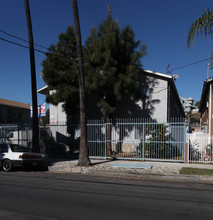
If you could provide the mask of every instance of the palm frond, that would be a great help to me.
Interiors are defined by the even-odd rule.
[[[190,44],[194,42],[197,36],[198,37],[201,33],[201,35],[203,34],[207,37],[208,35],[212,35],[213,31],[213,11],[207,8],[203,13],[200,18],[199,18],[196,20],[195,21],[190,28],[188,35],[187,44],[188,47],[190,47]]]

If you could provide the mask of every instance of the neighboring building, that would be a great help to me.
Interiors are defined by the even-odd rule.
[[[3,124],[8,124],[20,122],[27,121],[29,121],[30,117],[30,105],[27,104],[14,101],[3,99],[0,98],[0,123]]]
[[[192,132],[199,132],[201,131],[200,126],[200,116],[199,109],[194,109],[191,111],[190,120],[190,127]]]
[[[194,105],[194,101],[191,97],[189,98],[180,97],[180,100],[184,110],[186,116],[187,128],[187,132],[189,133],[193,132],[200,131],[200,115],[198,111]]]
[[[201,128],[204,133],[206,133],[210,134],[211,138],[213,135],[213,98],[213,78],[208,78],[210,79],[205,80],[203,86],[202,93],[201,97],[199,110],[201,119]]]
[[[63,110],[63,106],[62,108],[63,103],[59,103],[58,105],[54,105],[50,104],[49,107],[50,115],[49,113],[50,120],[49,118],[50,124],[54,124],[65,123],[67,119],[66,114]],[[44,86],[44,87],[38,90],[37,92],[44,95],[47,95],[48,91],[48,86]],[[50,91],[50,93],[52,93],[55,91]]]
[[[148,70],[143,70],[139,77],[140,85],[136,92],[136,96],[132,97],[128,96],[117,103],[117,109],[115,113],[115,118],[150,118],[154,119],[158,121],[165,120],[172,117],[185,117],[185,113],[184,113],[174,81],[172,76]],[[62,122],[66,122],[66,115],[64,111],[63,113],[62,102],[57,106],[50,104],[50,123],[56,124]],[[94,97],[87,97],[86,107],[87,111],[87,119],[98,119],[102,118],[101,113],[97,106],[97,101]],[[47,86],[46,86],[37,91],[38,93],[47,94],[48,90]]]
[[[180,100],[183,107],[185,113],[189,113],[190,112],[197,107],[194,106],[194,101],[191,97],[187,99],[188,98],[180,97]]]

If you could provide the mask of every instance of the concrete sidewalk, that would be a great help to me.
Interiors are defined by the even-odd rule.
[[[209,169],[213,169],[213,165],[201,164],[190,164],[178,163],[158,162],[136,161],[112,160],[91,160],[92,166],[88,167],[77,167],[78,160],[66,160],[48,159],[50,166],[48,166],[49,171],[51,172],[74,173],[94,175],[111,176],[123,177],[138,178],[153,178],[170,179],[181,181],[198,181],[212,183],[213,185],[213,176],[206,176],[186,175],[182,175],[178,172],[184,167],[198,168]]]

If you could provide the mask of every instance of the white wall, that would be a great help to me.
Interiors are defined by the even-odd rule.
[[[122,118],[130,117],[135,118],[151,118],[156,120],[159,122],[164,121],[167,119],[168,97],[168,81],[151,77],[147,77],[150,78],[147,80],[146,78],[146,80],[148,87],[147,91],[145,96],[137,100],[132,99],[128,98],[122,100],[117,107],[117,115],[116,115],[119,119],[119,115],[122,115],[121,119]],[[143,87],[142,85],[141,90]]]
[[[114,117],[121,118],[151,118],[156,120],[159,122],[167,119],[168,105],[168,81],[166,76],[164,80],[164,77],[153,74],[153,76],[148,76],[145,74],[141,74],[140,81],[142,86],[141,89],[143,89],[143,85],[147,85],[148,87],[146,96],[136,100],[130,96],[123,99],[117,104],[117,109]],[[66,122],[66,115],[62,107],[63,103],[61,103],[57,106],[50,105],[50,122],[51,124],[55,123]],[[87,109],[87,119],[98,119],[102,117],[100,111],[97,107],[96,103],[96,99],[92,98],[94,99],[88,104]],[[141,91],[139,91],[139,95],[142,95]]]
[[[51,104],[50,105],[50,124],[57,124],[61,122],[66,122],[66,113],[64,112],[62,107],[63,103],[60,103],[56,106],[55,106]]]
[[[63,110],[63,103],[60,103],[56,106],[51,104],[49,105],[50,107],[50,124],[57,124],[62,122],[65,123],[67,119],[66,114]],[[50,91],[50,94],[54,93],[54,91]]]
[[[158,79],[158,83],[160,83],[155,87],[153,88],[153,92],[149,95],[151,95],[151,99],[153,102],[154,110],[153,108],[153,113],[152,115],[153,119],[160,120],[165,120],[167,119],[168,95],[168,83],[167,81]],[[160,100],[160,102],[156,102],[156,104],[154,100]]]

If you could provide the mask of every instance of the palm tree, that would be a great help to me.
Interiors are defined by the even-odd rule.
[[[31,73],[31,82],[32,98],[33,116],[33,123],[32,130],[33,128],[32,147],[32,151],[35,152],[40,152],[39,141],[39,131],[38,124],[37,105],[37,94],[36,77],[35,64],[34,47],[32,29],[31,18],[29,4],[28,0],[24,0],[25,6],[26,17],[27,23],[28,33],[29,43],[30,55]]]
[[[187,44],[188,47],[190,47],[190,44],[194,42],[197,36],[201,34],[205,34],[205,36],[210,35],[212,35],[213,31],[213,11],[207,8],[203,13],[200,18],[199,18],[196,20],[195,21],[190,28],[188,35]]]
[[[80,130],[81,134],[80,139],[80,148],[78,165],[81,166],[90,166],[91,164],[88,153],[87,144],[87,135],[86,120],[85,101],[84,75],[83,62],[82,46],[81,42],[81,38],[80,25],[78,11],[77,0],[72,0],[72,4],[74,17],[75,31],[76,42],[77,48],[78,65],[79,81],[79,89],[80,109]]]

